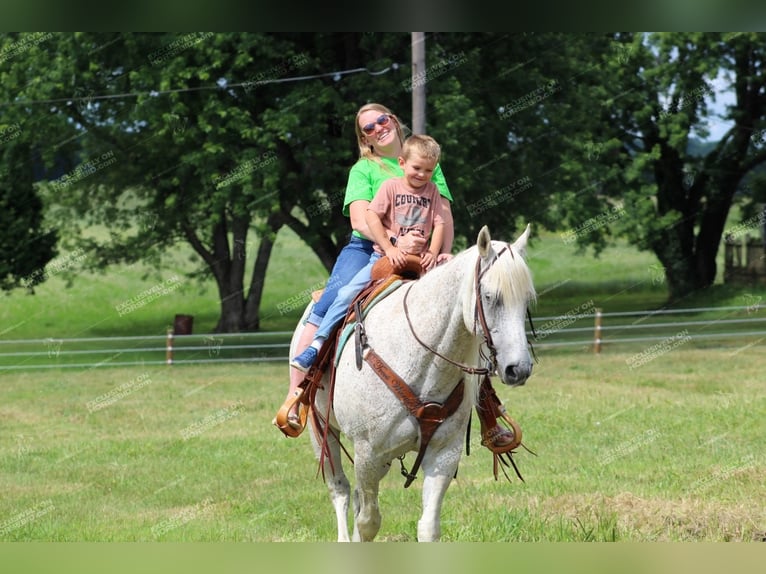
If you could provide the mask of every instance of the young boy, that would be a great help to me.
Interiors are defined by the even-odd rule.
[[[404,173],[402,177],[389,179],[384,182],[369,205],[366,214],[366,220],[373,236],[375,252],[371,255],[368,264],[360,270],[348,284],[339,290],[337,297],[323,318],[311,345],[290,361],[290,365],[306,373],[313,364],[319,350],[337,323],[343,319],[352,301],[370,280],[372,266],[382,255],[390,258],[393,264],[404,264],[406,260],[405,254],[396,245],[396,238],[414,230],[430,240],[421,256],[421,265],[426,272],[435,266],[443,242],[445,221],[442,215],[439,189],[430,180],[440,156],[440,146],[432,137],[423,135],[412,135],[404,142],[398,162]],[[390,230],[394,235],[391,239],[386,229]]]

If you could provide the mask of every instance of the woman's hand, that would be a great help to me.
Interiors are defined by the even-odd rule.
[[[404,266],[406,262],[406,256],[398,246],[389,246],[385,251],[385,255],[389,258],[394,266]]]
[[[423,251],[426,244],[426,239],[417,231],[412,230],[405,235],[404,235],[397,238],[397,246],[403,253],[419,254]]]

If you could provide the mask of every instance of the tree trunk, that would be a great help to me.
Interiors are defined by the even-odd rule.
[[[343,241],[341,245],[337,245],[330,236],[320,235],[319,237],[298,219],[288,214],[285,216],[284,221],[315,253],[326,270],[330,273],[334,265],[340,251],[345,244],[349,236],[343,236]]]
[[[698,285],[695,270],[694,235],[694,226],[699,203],[684,187],[683,162],[678,151],[668,144],[667,140],[655,135],[660,151],[660,156],[654,164],[654,178],[657,183],[657,212],[660,219],[671,213],[676,214],[676,220],[659,231],[652,245],[653,250],[664,267],[669,293],[670,300],[676,300],[697,289]]]
[[[256,331],[260,329],[260,307],[264,288],[267,269],[274,243],[272,238],[284,224],[280,213],[272,213],[267,222],[270,232],[261,238],[246,301],[244,321],[245,329],[249,331]]]
[[[214,332],[231,333],[244,331],[244,306],[243,287],[245,243],[247,228],[247,222],[239,218],[233,218],[232,227],[234,246],[233,250],[234,258],[230,249],[225,214],[221,212],[221,222],[215,225],[213,232],[214,257],[213,272],[217,282],[220,300],[221,314]]]

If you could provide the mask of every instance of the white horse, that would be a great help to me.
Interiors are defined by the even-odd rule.
[[[525,329],[527,306],[535,296],[531,275],[524,259],[530,226],[512,245],[492,240],[486,226],[479,232],[477,244],[424,275],[421,279],[407,283],[371,307],[363,322],[368,345],[411,389],[422,402],[445,403],[461,379],[465,382],[454,411],[436,428],[422,456],[422,510],[416,534],[419,541],[437,541],[440,537],[440,516],[443,497],[458,468],[472,409],[478,396],[479,373],[488,363],[506,385],[523,385],[533,369]],[[323,388],[317,392],[313,410],[330,420],[323,454],[317,428],[311,434],[316,455],[323,459],[323,470],[337,518],[338,541],[349,541],[348,514],[351,487],[342,467],[340,437],[344,434],[353,445],[355,480],[353,541],[372,541],[380,529],[381,515],[378,505],[379,483],[389,470],[393,460],[421,447],[421,431],[417,420],[365,360],[357,369],[357,351],[352,337],[343,349],[338,362],[332,406],[328,409],[329,375],[324,375]],[[292,339],[290,352],[293,357],[303,323],[302,319]]]

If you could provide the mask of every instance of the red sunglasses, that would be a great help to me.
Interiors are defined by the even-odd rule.
[[[379,125],[383,127],[387,126],[390,122],[390,114],[382,114],[374,121],[376,122],[369,123],[361,127],[362,132],[367,135],[371,135],[375,130],[375,124]]]

